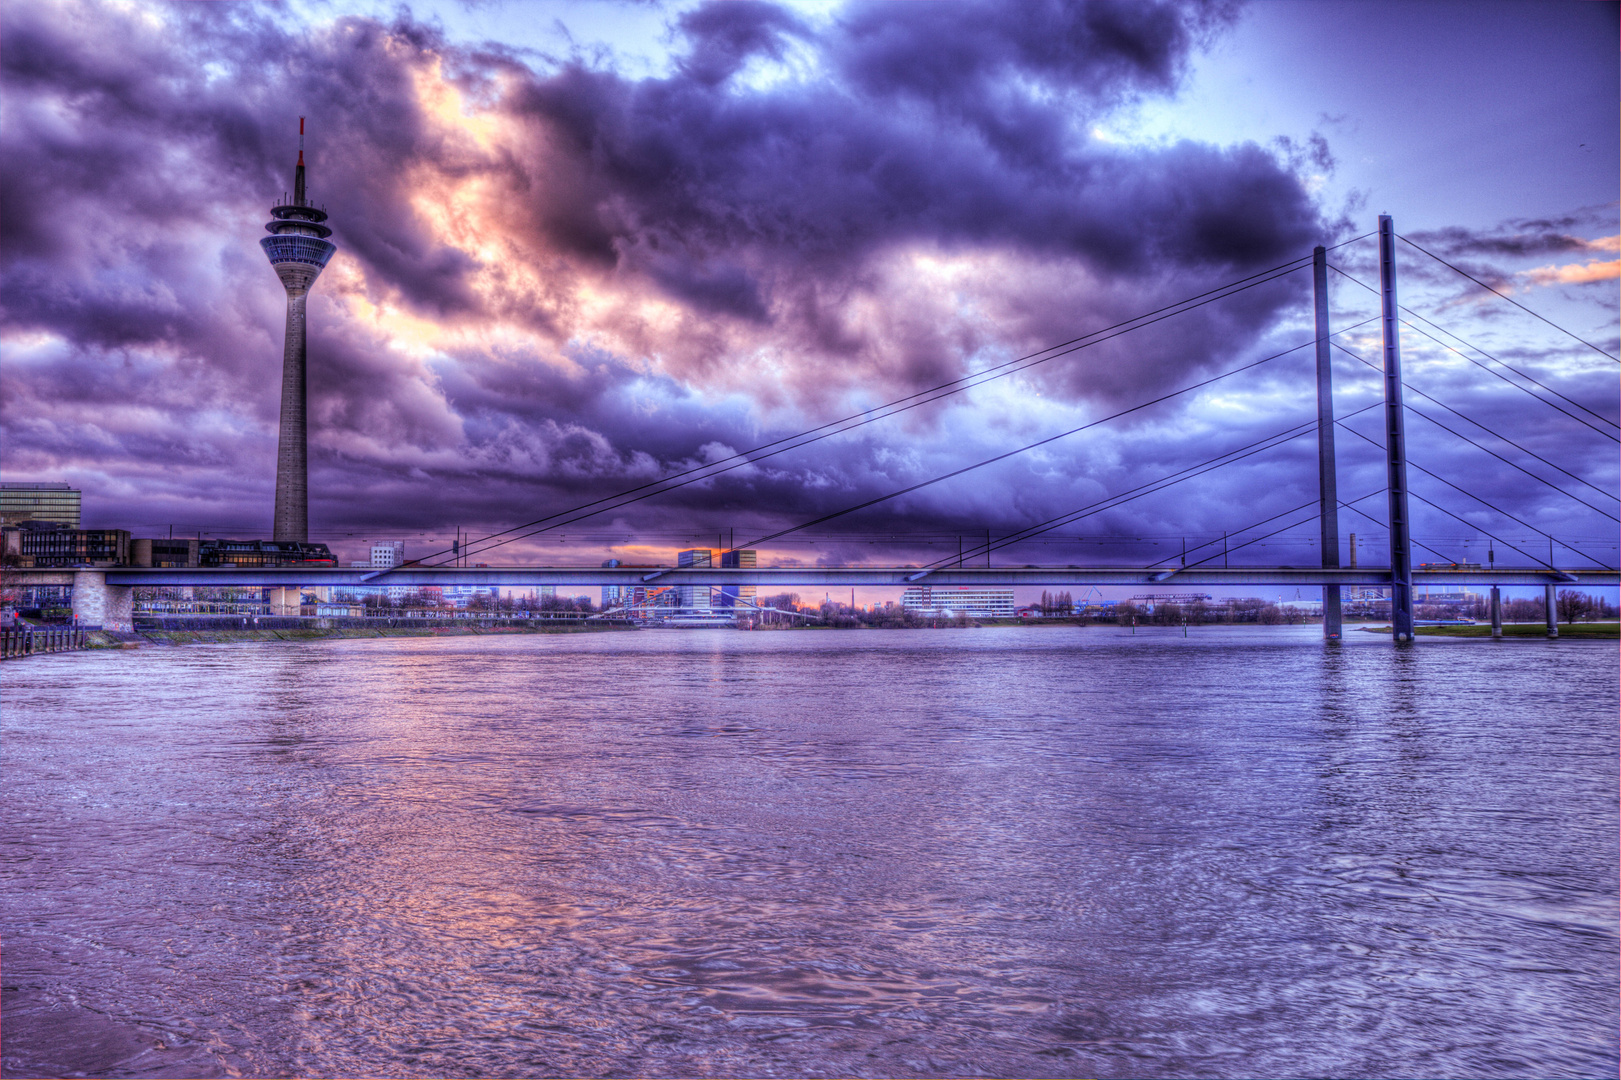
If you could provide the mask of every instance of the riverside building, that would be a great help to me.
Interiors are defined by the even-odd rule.
[[[926,586],[909,586],[904,592],[901,600],[902,606],[917,614],[932,617],[954,618],[958,616],[973,618],[1016,618],[1013,589],[958,587],[934,587]]]
[[[130,558],[130,533],[126,530],[91,530],[60,528],[54,522],[40,520],[23,522],[19,527],[5,529],[4,549],[16,555],[20,566],[39,568],[86,566],[103,567],[129,564]]]

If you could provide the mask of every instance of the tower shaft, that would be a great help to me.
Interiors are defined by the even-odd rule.
[[[306,300],[308,291],[288,289],[273,527],[273,540],[308,542],[308,489]]]

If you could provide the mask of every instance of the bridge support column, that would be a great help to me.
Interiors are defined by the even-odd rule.
[[[1492,585],[1490,593],[1490,614],[1492,633],[1492,638],[1501,638],[1503,634],[1502,623],[1502,613],[1500,587]]]
[[[1409,507],[1405,454],[1404,414],[1399,346],[1400,313],[1396,294],[1393,220],[1389,215],[1379,215],[1379,235],[1387,461],[1387,484],[1389,511],[1392,623],[1392,642],[1412,642],[1414,638],[1414,606]]]
[[[133,589],[128,586],[108,586],[105,572],[79,570],[74,571],[71,598],[71,610],[79,624],[102,627],[107,630],[133,632]]]
[[[301,614],[302,587],[272,587],[267,590],[269,605],[269,614],[273,616],[289,616],[296,617]]]
[[[1547,584],[1545,588],[1545,602],[1547,635],[1550,639],[1559,637],[1556,586],[1552,584]]]
[[[1317,246],[1313,253],[1313,271],[1316,336],[1316,363],[1320,492],[1320,533],[1322,565],[1326,570],[1340,567],[1337,516],[1338,507],[1334,434],[1334,417],[1331,372],[1331,354],[1326,257],[1325,247]],[[1339,585],[1323,585],[1323,631],[1325,640],[1340,640],[1342,636],[1341,591]]]

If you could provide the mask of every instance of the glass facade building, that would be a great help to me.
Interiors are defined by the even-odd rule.
[[[0,524],[16,524],[26,521],[43,521],[55,523],[76,531],[81,525],[81,492],[64,482],[50,483],[13,483],[0,485]]]

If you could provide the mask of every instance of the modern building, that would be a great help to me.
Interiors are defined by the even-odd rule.
[[[723,585],[717,588],[710,586],[676,586],[676,605],[684,610],[697,615],[704,615],[717,609],[724,609],[728,615],[733,608],[752,606],[757,592],[756,585]],[[678,553],[677,564],[679,568],[753,568],[757,566],[757,552],[752,549],[705,549],[687,549]]]
[[[139,538],[130,540],[130,561],[132,565],[143,567],[196,567],[200,565],[200,553],[201,541],[196,538]]]
[[[15,527],[5,527],[4,551],[17,556],[18,565],[36,568],[127,565],[130,560],[130,533],[126,530],[98,530],[64,529],[49,521],[26,521]]]
[[[403,564],[405,560],[405,543],[398,541],[373,544],[370,549],[370,560],[369,565],[374,568],[389,569]]]
[[[706,614],[712,609],[711,590],[710,586],[676,586],[677,605],[687,613],[696,614]],[[691,549],[678,552],[677,561],[678,568],[708,568],[712,566],[712,549]]]
[[[68,529],[77,530],[81,525],[81,492],[65,482],[47,482],[43,483],[9,483],[0,485],[0,525],[12,525],[27,521],[51,522]]]
[[[753,607],[757,592],[757,587],[752,585],[722,585],[719,591],[718,606],[730,609],[741,606],[749,608]],[[720,551],[720,564],[721,568],[736,568],[751,569],[757,566],[757,552],[752,549],[732,549]]]
[[[601,609],[606,610],[618,607],[623,602],[624,586],[603,586],[601,590]],[[602,562],[601,566],[606,568],[617,567],[621,565],[621,560],[612,558]]]
[[[920,615],[933,617],[1016,618],[1014,590],[1008,589],[955,586],[932,587],[926,586],[909,586],[902,595],[902,606]]]
[[[333,231],[323,223],[329,215],[308,201],[303,153],[304,121],[301,116],[298,154],[292,198],[271,209],[272,220],[264,227],[272,234],[259,242],[287,292],[287,309],[273,529],[274,541],[301,543],[308,542],[308,477],[306,379],[306,297],[337,247],[328,240]]]
[[[400,541],[373,543],[370,549],[370,567],[378,569],[388,569],[402,565],[405,561],[405,543]],[[391,601],[397,601],[415,592],[412,587],[403,585],[389,585],[382,588],[384,592]]]

